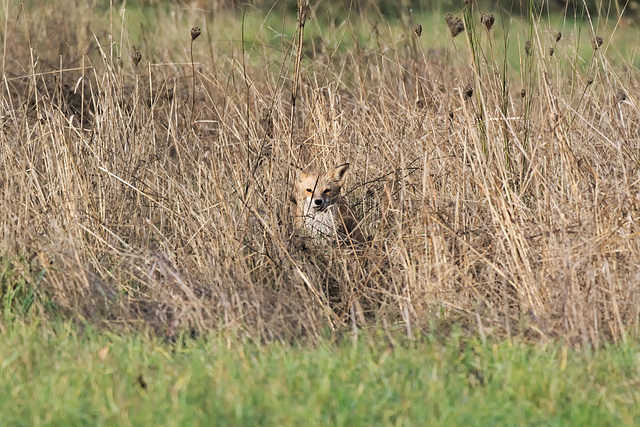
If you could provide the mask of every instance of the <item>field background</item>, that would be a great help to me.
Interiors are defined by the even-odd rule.
[[[482,335],[558,338],[595,346],[638,334],[640,275],[638,264],[638,40],[634,17],[619,18],[614,7],[572,8],[437,3],[431,6],[396,7],[389,11],[372,3],[312,3],[301,26],[291,3],[240,5],[213,2],[92,4],[80,2],[8,3],[2,9],[4,85],[0,164],[0,213],[3,314],[10,316],[27,312],[73,318],[109,328],[149,329],[170,339],[185,331],[193,335],[220,330],[261,340],[288,340],[368,327],[405,330],[406,335],[458,323]],[[347,161],[352,164],[345,193],[370,241],[364,250],[337,247],[329,242],[314,242],[291,227],[293,166],[325,168]],[[480,21],[481,14],[492,12],[496,22],[490,30]],[[450,25],[467,29],[454,38],[443,15],[451,12]],[[192,26],[202,31],[192,40]]]
[[[221,425],[449,425],[546,424],[637,425],[640,420],[638,338],[640,323],[640,143],[638,2],[530,2],[318,1],[299,14],[297,2],[148,1],[4,1],[0,7],[3,79],[0,100],[0,425],[210,425],[213,419]],[[295,168],[328,168],[350,161],[345,194],[370,241],[354,249],[310,238],[292,227],[291,191]]]

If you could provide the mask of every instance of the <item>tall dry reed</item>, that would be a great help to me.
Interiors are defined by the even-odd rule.
[[[492,20],[469,2],[434,26],[385,26],[378,15],[370,23],[354,12],[349,21],[310,37],[281,36],[280,50],[274,49],[272,28],[258,28],[255,41],[231,40],[221,28],[240,28],[242,17],[180,8],[156,11],[157,29],[129,36],[135,25],[114,8],[109,22],[72,3],[63,13],[45,5],[35,12],[10,3],[2,16],[5,27],[0,148],[0,258],[37,272],[26,276],[40,313],[62,314],[111,327],[150,328],[171,338],[183,331],[221,330],[265,340],[284,339],[373,326],[415,332],[458,322],[481,334],[522,335],[539,339],[558,337],[594,344],[638,335],[640,303],[640,258],[638,181],[640,140],[637,69],[623,59],[612,64],[613,43],[566,21],[562,37],[533,9],[521,29],[495,10]],[[352,250],[305,237],[292,227],[292,165],[326,168],[348,161],[352,166],[345,193],[371,241],[365,250]],[[500,46],[519,51],[520,65],[509,61]],[[305,27],[290,17],[282,27],[301,31]],[[4,301],[16,290],[5,280],[2,290]],[[201,38],[189,36],[195,23],[204,30]],[[363,29],[370,35],[366,42],[354,36]],[[318,20],[318,9],[310,8],[309,19]]]

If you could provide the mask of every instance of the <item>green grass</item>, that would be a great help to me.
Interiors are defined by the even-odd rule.
[[[16,315],[20,316],[28,313],[33,307],[38,295],[39,288],[45,273],[44,270],[36,268],[34,264],[30,263],[22,257],[7,257],[0,254],[0,312],[5,319],[9,319]],[[49,303],[47,308],[52,308]]]
[[[223,58],[237,56],[243,43],[249,60],[255,65],[262,67],[269,65],[277,73],[284,55],[292,45],[297,28],[295,14],[289,13],[283,18],[284,7],[248,7],[235,15],[227,13],[218,14],[205,10],[176,9],[167,4],[151,7],[132,3],[123,10],[114,8],[114,27],[119,29],[123,23],[132,43],[153,61],[159,61],[166,49],[181,51],[188,40],[191,26],[198,25],[210,32],[211,42],[219,48]],[[466,34],[462,34],[452,41],[443,16],[448,11],[461,18],[463,14],[462,3],[437,2],[432,5],[387,15],[370,6],[366,13],[330,4],[321,4],[314,8],[305,26],[305,57],[314,58],[362,50],[380,53],[382,46],[392,45],[394,49],[401,51],[415,43],[412,26],[415,22],[423,25],[423,35],[418,43],[420,56],[446,55],[447,59],[456,63],[468,63]],[[594,51],[591,45],[590,25],[585,15],[565,16],[556,12],[535,10],[534,17],[541,33],[532,35],[526,11],[509,10],[485,4],[476,8],[472,14],[478,37],[477,53],[491,62],[497,58],[505,58],[512,76],[520,76],[524,58],[524,43],[529,40],[534,42],[534,55],[541,55],[551,68],[576,68],[584,72],[593,68]],[[595,34],[604,38],[605,45],[601,50],[607,51],[613,64],[638,64],[636,48],[640,35],[636,32],[618,28],[618,22],[613,18],[597,20],[593,23]],[[497,21],[489,35],[477,19],[480,12],[492,12]],[[167,32],[167,28],[183,28],[168,43],[159,45],[153,42]],[[196,55],[197,60],[206,61],[208,53],[203,50]],[[564,33],[560,43],[554,42],[557,31]],[[125,45],[118,54],[127,57],[129,47]],[[554,58],[549,57],[548,52],[552,46],[555,50]],[[196,45],[196,49],[205,44],[204,37]],[[572,58],[569,63],[563,57]]]
[[[314,345],[269,344],[260,346],[221,339],[186,340],[175,346],[139,335],[123,336],[91,332],[78,333],[75,328],[62,324],[53,327],[33,326],[12,326],[1,335],[0,359],[0,425],[390,425],[632,425],[640,422],[640,368],[640,348],[637,344],[605,348],[595,352],[571,350],[559,344],[541,345],[500,343],[484,345],[455,333],[445,340],[428,337],[392,347],[380,339],[345,340],[340,344],[325,342]]]

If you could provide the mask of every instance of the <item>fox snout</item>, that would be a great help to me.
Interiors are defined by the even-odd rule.
[[[322,199],[314,199],[313,202],[312,207],[316,210],[320,211],[324,210],[326,206],[326,202]]]
[[[327,198],[321,197],[312,197],[314,198],[309,198],[310,206],[310,208],[316,211],[321,212],[322,212],[330,206],[331,202],[331,200]]]

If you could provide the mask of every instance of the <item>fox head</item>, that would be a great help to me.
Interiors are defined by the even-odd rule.
[[[321,173],[299,171],[296,186],[296,202],[302,210],[303,215],[307,215],[324,212],[332,208],[340,200],[340,193],[345,181],[345,175],[349,168],[349,163],[345,163],[329,171]]]
[[[312,234],[326,237],[333,236],[338,237],[341,242],[356,243],[364,243],[366,239],[359,228],[359,223],[355,219],[348,205],[341,198],[341,190],[345,182],[345,175],[349,168],[349,163],[345,163],[325,172],[305,172],[298,169],[294,195],[291,200],[297,205],[296,209],[295,224],[299,229],[305,229]]]

